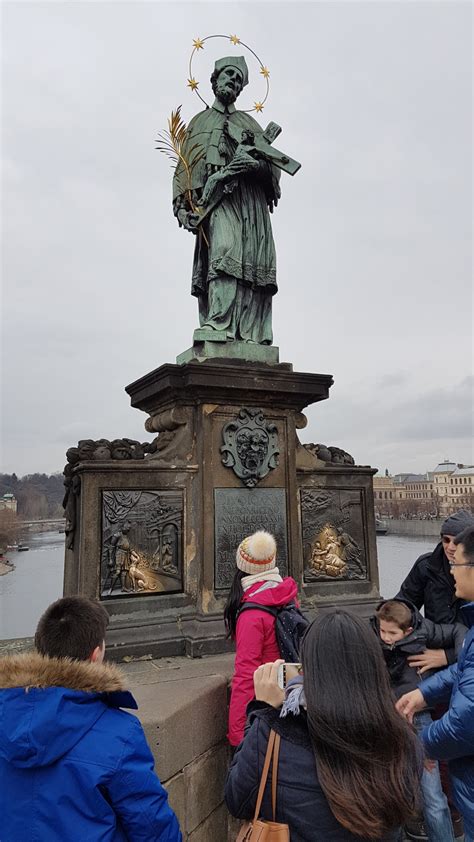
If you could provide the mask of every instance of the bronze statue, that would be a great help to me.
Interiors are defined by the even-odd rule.
[[[243,111],[237,111],[234,104],[248,80],[247,64],[243,56],[223,57],[216,61],[211,83],[215,98],[213,105],[196,115],[189,123],[183,145],[184,155],[177,165],[173,182],[173,210],[179,224],[196,235],[192,280],[192,294],[198,297],[201,328],[194,333],[195,342],[204,340],[224,342],[235,340],[271,345],[273,337],[271,316],[273,295],[277,292],[276,259],[270,216],[281,195],[279,184],[280,168],[294,175],[300,164],[272,147],[272,143],[281,128],[271,123],[264,132],[255,119]],[[184,161],[192,161],[191,168]]]

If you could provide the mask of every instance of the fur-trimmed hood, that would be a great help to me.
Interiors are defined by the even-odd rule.
[[[106,707],[137,709],[136,701],[126,689],[124,675],[115,665],[46,657],[35,653],[0,658],[0,755],[15,765],[26,767],[43,766],[55,761],[71,749],[102,715]]]
[[[20,687],[28,689],[33,687],[37,688],[62,687],[84,692],[107,693],[126,690],[125,677],[118,667],[112,664],[104,663],[93,663],[89,661],[82,661],[66,658],[51,658],[35,653],[17,655],[0,658],[0,689]]]

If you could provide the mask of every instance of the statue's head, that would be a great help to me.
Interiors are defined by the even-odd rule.
[[[213,92],[217,99],[225,105],[232,103],[237,99],[244,86],[248,84],[248,70],[245,58],[241,56],[235,57],[226,57],[219,59],[215,62],[215,68],[211,78],[211,83]]]

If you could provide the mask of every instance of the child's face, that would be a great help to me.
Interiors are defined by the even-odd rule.
[[[412,626],[406,630],[401,629],[395,622],[379,619],[379,633],[382,641],[388,645],[391,645],[402,639],[413,631]]]

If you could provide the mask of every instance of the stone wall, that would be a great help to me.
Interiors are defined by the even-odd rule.
[[[178,658],[136,661],[124,666],[133,693],[139,706],[138,714],[155,758],[156,771],[169,793],[170,802],[178,817],[185,842],[219,842],[236,839],[239,824],[229,816],[223,801],[225,777],[230,760],[229,747],[226,738],[229,679],[233,670],[233,654],[196,659]]]
[[[383,521],[387,525],[389,534],[435,538],[439,539],[441,525],[444,521],[444,518],[432,519],[434,520],[402,519],[388,519]]]

